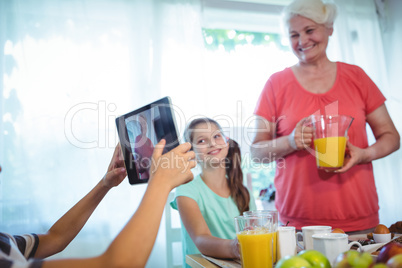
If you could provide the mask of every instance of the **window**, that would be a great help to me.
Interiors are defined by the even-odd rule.
[[[247,128],[253,125],[253,112],[257,100],[265,82],[271,74],[295,63],[295,57],[281,37],[280,33],[270,32],[261,32],[230,29],[219,29],[203,28],[203,33],[205,45],[205,76],[208,84],[206,87],[209,93],[219,99],[224,100],[225,110],[236,112],[231,114],[221,114],[221,106],[214,112],[209,111],[213,116],[222,120],[220,122],[227,131],[229,136],[241,144],[244,176],[249,188],[253,189],[253,196],[261,201],[267,202],[256,202],[262,206],[272,208],[273,204],[269,202],[273,200],[275,190],[273,184],[273,180],[275,173],[275,162],[267,164],[258,164],[253,161],[249,151],[252,137],[247,134]],[[237,107],[233,110],[230,106],[237,103]]]

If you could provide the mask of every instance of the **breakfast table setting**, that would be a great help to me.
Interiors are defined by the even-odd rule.
[[[322,263],[318,267],[373,267],[375,263],[380,262],[386,266],[377,266],[380,267],[402,267],[402,221],[396,223],[388,228],[382,224],[377,225],[373,233],[368,233],[347,235],[340,229],[327,226],[308,226],[302,227],[302,230],[297,232],[292,226],[275,226],[277,211],[269,210],[258,210],[253,212],[255,217],[250,218],[247,223],[259,221],[263,214],[268,214],[267,218],[270,224],[268,225],[263,221],[269,232],[274,231],[272,236],[266,236],[272,238],[267,240],[271,243],[272,247],[267,246],[268,250],[259,252],[253,247],[253,254],[247,255],[246,247],[250,248],[253,245],[242,243],[241,236],[239,242],[242,259],[222,259],[208,256],[201,254],[192,254],[186,255],[186,264],[194,268],[213,268],[220,267],[227,268],[270,267],[281,268],[290,267],[314,267],[317,263],[304,266],[300,266],[297,261],[304,258],[307,262],[316,259],[322,259]],[[351,259],[352,254],[354,256],[356,265],[346,266],[346,262]],[[396,224],[400,225],[401,230],[396,230],[391,227]],[[248,233],[249,236],[262,235],[259,233]],[[237,227],[237,234],[244,232]],[[255,259],[250,261],[250,257]],[[242,266],[242,262],[247,261]]]

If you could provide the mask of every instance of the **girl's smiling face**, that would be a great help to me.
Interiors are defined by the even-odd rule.
[[[193,149],[196,154],[198,161],[202,162],[221,163],[222,160],[225,160],[228,153],[229,146],[225,136],[222,134],[220,129],[213,123],[207,122],[209,123],[201,123],[196,126],[193,130],[192,137],[192,141]]]
[[[305,17],[297,15],[290,19],[289,24],[289,37],[292,49],[294,53],[298,58],[300,62],[304,62],[307,63],[316,61],[323,57],[326,57],[326,51],[328,43],[329,37],[333,32],[333,28],[326,28],[323,24],[319,24]]]

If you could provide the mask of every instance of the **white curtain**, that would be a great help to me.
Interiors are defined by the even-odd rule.
[[[386,93],[387,100],[386,104],[395,125],[402,137],[402,120],[401,116],[402,110],[402,83],[400,74],[402,69],[402,52],[401,48],[402,40],[401,32],[402,24],[402,18],[399,13],[402,9],[402,1],[398,0],[377,0],[380,11],[380,22],[384,51],[384,57],[386,61],[386,69],[389,87]],[[402,149],[399,149],[397,152],[383,159],[374,162],[376,181],[380,199],[380,219],[388,226],[393,223],[402,219],[402,202],[396,201],[400,199],[400,191],[402,188]]]
[[[386,106],[400,134],[402,133],[402,123],[400,119],[402,94],[400,82],[400,74],[402,57],[400,47],[401,41],[400,32],[396,31],[402,26],[402,22],[400,18],[401,2],[397,0],[334,0],[339,8],[339,15],[336,20],[334,33],[329,45],[329,55],[332,60],[338,60],[358,65],[363,68],[380,89],[387,99]],[[388,226],[402,218],[402,203],[398,202],[402,185],[402,151],[400,150],[390,155],[373,162],[376,184],[379,197],[380,213],[380,222]],[[368,126],[369,140],[372,144],[375,140]]]
[[[104,174],[118,139],[114,119],[119,116],[166,95],[172,95],[173,103],[184,109],[189,109],[192,104],[188,101],[201,86],[198,55],[203,43],[199,19],[199,1],[161,0],[148,1],[138,0],[73,0],[69,1],[41,0],[10,0],[0,2],[0,83],[1,87],[0,96],[0,164],[3,170],[0,176],[0,231],[14,233],[44,232],[95,185]],[[147,185],[130,186],[125,180],[121,185],[108,194],[77,238],[65,251],[56,257],[74,256],[78,257],[91,256],[102,253],[136,209]],[[155,246],[156,259],[151,257],[148,267],[165,267],[163,229]],[[182,102],[175,103],[175,96],[181,96]]]

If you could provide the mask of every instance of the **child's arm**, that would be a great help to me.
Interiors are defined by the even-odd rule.
[[[184,226],[200,252],[205,255],[220,258],[240,258],[236,239],[223,239],[213,236],[210,231],[195,200],[185,196],[178,196],[176,199],[178,208],[182,222],[183,222]]]
[[[191,145],[187,143],[180,145],[168,153],[161,156],[165,142],[163,139],[155,148],[153,156],[153,163],[157,164],[151,168],[152,174],[146,192],[138,209],[128,223],[111,244],[104,254],[97,257],[84,259],[51,260],[43,262],[43,268],[69,268],[73,267],[78,268],[93,268],[132,267],[144,267],[147,261],[153,247],[159,227],[164,208],[169,192],[177,186],[192,180],[193,176],[191,169],[196,165],[194,152],[189,152]]]
[[[57,221],[48,231],[46,234],[38,235],[39,239],[39,243],[38,248],[35,254],[35,258],[45,258],[61,251],[73,240],[83,227],[95,209],[110,189],[120,184],[126,176],[126,171],[124,167],[124,162],[121,151],[120,144],[118,144],[115,149],[113,156],[110,163],[106,174],[98,184],[83,198]]]

